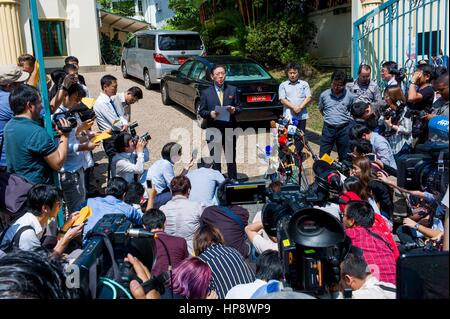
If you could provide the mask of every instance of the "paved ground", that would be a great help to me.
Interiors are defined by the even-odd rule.
[[[139,123],[137,130],[138,134],[149,132],[152,138],[148,145],[151,154],[150,161],[146,163],[146,168],[160,158],[160,152],[164,144],[170,141],[179,142],[183,147],[184,161],[188,161],[193,148],[199,149],[199,156],[208,154],[206,144],[202,137],[203,131],[199,129],[195,121],[195,116],[183,108],[177,105],[166,106],[162,104],[159,90],[146,90],[140,80],[123,78],[118,68],[116,71],[87,73],[83,74],[92,97],[97,97],[100,91],[100,78],[108,73],[118,77],[119,93],[132,86],[138,86],[144,91],[144,98],[132,106],[131,119]],[[260,180],[266,171],[268,165],[255,157],[256,151],[256,143],[263,147],[270,143],[268,127],[270,123],[264,122],[253,122],[243,124],[244,135],[239,138],[237,149],[239,179]],[[107,162],[106,156],[101,145],[94,153],[96,161],[99,165],[96,169],[95,180],[98,189],[105,187]],[[307,137],[314,151],[318,154],[318,135],[312,132],[308,132]],[[184,163],[176,163],[175,172],[181,172]],[[223,172],[226,172],[226,165],[223,165]],[[310,162],[306,167],[311,167]]]

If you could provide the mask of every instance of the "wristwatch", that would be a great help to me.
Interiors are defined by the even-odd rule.
[[[417,222],[414,227],[415,230],[418,230],[420,226],[419,222],[418,224]]]

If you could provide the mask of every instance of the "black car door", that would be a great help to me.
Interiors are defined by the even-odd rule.
[[[185,98],[186,104],[191,111],[195,113],[197,112],[196,105],[196,101],[199,101],[200,95],[202,90],[210,86],[212,82],[207,80],[207,67],[203,63],[199,61],[195,61],[192,67],[189,75],[190,83],[189,88],[186,89],[185,94]]]
[[[193,60],[188,60],[179,68],[176,79],[171,83],[171,87],[169,87],[170,93],[170,97],[176,102],[184,107],[188,107],[185,100],[185,92],[189,89],[190,80],[188,76],[191,68],[194,62]]]

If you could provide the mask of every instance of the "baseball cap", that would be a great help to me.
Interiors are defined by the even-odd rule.
[[[29,77],[30,75],[29,73],[22,70],[22,68],[16,65],[12,64],[6,64],[4,65],[0,65],[0,85],[5,85],[10,84],[16,82],[22,82],[26,81]]]

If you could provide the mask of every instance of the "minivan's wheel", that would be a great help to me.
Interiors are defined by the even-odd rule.
[[[165,105],[170,105],[172,102],[169,95],[168,87],[167,83],[163,83],[163,85],[161,87],[161,93],[162,103]]]
[[[196,121],[198,126],[201,128],[202,128],[202,123],[204,119],[199,115],[200,102],[199,98],[197,101],[196,99],[195,106],[196,117],[197,121]]]
[[[125,61],[123,61],[122,64],[121,68],[122,72],[123,78],[125,78],[125,79],[129,77],[128,72],[127,74],[127,69]]]
[[[152,86],[152,84],[149,72],[147,69],[144,72],[144,85],[147,90],[151,90]]]

